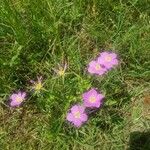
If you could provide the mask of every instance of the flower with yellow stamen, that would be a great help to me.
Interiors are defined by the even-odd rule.
[[[73,123],[74,125],[74,126],[78,127],[82,127],[80,126],[88,120],[88,117],[85,111],[85,107],[81,105],[75,105],[69,110],[71,111],[67,113],[67,117],[66,118],[68,121]]]
[[[63,67],[60,65],[59,64],[58,69],[53,69],[58,76],[64,76],[67,68],[67,64],[65,63]]]
[[[38,80],[36,81],[31,80],[30,82],[33,83],[33,87],[32,87],[35,92],[38,92],[42,90],[43,86],[42,81],[42,77],[37,77]]]
[[[104,96],[104,95],[100,93],[95,89],[93,88],[87,91],[88,92],[83,93],[82,97],[83,99],[84,106],[87,107],[94,108],[92,107],[99,108],[101,106]]]

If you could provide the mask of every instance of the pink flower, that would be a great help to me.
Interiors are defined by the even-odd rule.
[[[96,61],[91,61],[89,64],[88,71],[89,73],[94,74],[102,75],[108,70],[101,65],[101,64]]]
[[[10,96],[10,101],[11,99],[10,105],[11,107],[20,106],[23,101],[25,100],[26,94],[25,92],[17,92],[19,93],[15,93]]]
[[[102,102],[102,99],[105,97],[103,95],[99,93],[93,88],[92,89],[84,93],[83,92],[82,98],[83,96],[84,106],[87,107],[92,107],[93,108],[94,107],[99,108],[101,106]]]
[[[76,127],[80,127],[83,123],[87,121],[88,117],[86,113],[85,112],[85,107],[78,105],[74,105],[71,109],[69,113],[67,115],[67,120],[73,123]]]
[[[111,52],[102,52],[98,58],[98,63],[107,68],[108,69],[110,69],[116,65],[118,65],[118,61],[117,56],[115,53]]]

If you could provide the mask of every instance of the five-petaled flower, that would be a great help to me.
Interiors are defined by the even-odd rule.
[[[84,106],[87,107],[94,108],[92,107],[99,108],[101,106],[103,98],[104,98],[104,95],[103,95],[99,93],[93,88],[92,89],[82,94],[84,95],[82,95]]]
[[[18,93],[15,93],[10,96],[10,101],[11,99],[10,105],[11,107],[20,106],[25,99],[26,95],[26,93],[24,92],[19,91]]]
[[[112,52],[104,52],[100,53],[100,57],[99,55],[97,62],[98,60],[98,63],[105,67],[105,68],[110,69],[114,67],[115,65],[119,65],[118,64],[117,54],[116,54]]]
[[[99,62],[94,60],[90,62],[88,68],[88,72],[92,74],[103,75],[107,70],[107,69],[103,67],[100,63],[97,63]]]
[[[88,117],[86,113],[85,112],[85,107],[80,105],[74,105],[71,109],[69,113],[67,115],[67,120],[73,123],[76,127],[80,127],[83,123],[87,121]]]

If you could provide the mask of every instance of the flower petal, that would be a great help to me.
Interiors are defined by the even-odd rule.
[[[20,90],[17,95],[18,97],[22,97],[22,92]]]
[[[66,119],[71,122],[74,120],[74,117],[72,113],[68,113]]]
[[[100,94],[99,95],[98,93],[97,98],[100,102],[104,97],[104,95]]]
[[[101,103],[100,101],[96,101],[98,102],[94,103],[93,107],[99,108]]]
[[[22,94],[22,95],[23,100],[26,96],[26,93],[24,91]]]
[[[78,111],[78,105],[75,105],[71,108],[71,112],[74,113]]]
[[[81,113],[83,113],[85,109],[84,106],[80,105],[74,105],[71,109],[71,111],[73,114],[79,111]]]
[[[111,53],[111,55],[112,59],[116,59],[117,58],[117,54],[115,53]]]
[[[13,107],[18,106],[22,103],[20,102],[18,102],[14,100],[10,102],[10,106]]]
[[[78,109],[78,110],[80,113],[84,113],[85,109],[85,107],[84,106],[80,106],[79,104]]]
[[[88,70],[89,73],[94,74],[95,72],[93,67],[89,67]]]
[[[73,123],[76,127],[80,127],[82,125],[82,121],[78,119],[79,120],[74,120]]]
[[[113,60],[112,61],[113,66],[114,65],[118,65],[118,61],[119,60],[115,59]]]
[[[100,53],[100,57],[105,57],[109,55],[111,53],[109,52],[103,51],[105,52],[102,52]]]
[[[85,114],[81,114],[80,120],[82,120],[84,122],[88,120],[88,118],[87,114],[83,113]]]
[[[15,100],[17,96],[17,94],[12,94],[10,97],[11,100]]]

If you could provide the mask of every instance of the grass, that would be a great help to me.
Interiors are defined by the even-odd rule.
[[[150,56],[150,41],[149,8],[150,2],[146,0],[119,0],[78,0],[74,1],[64,0],[38,0],[34,1],[24,0],[2,0],[1,6],[0,41],[1,45],[0,54],[0,81],[1,85],[0,92],[0,149],[7,150],[23,150],[27,149],[44,150],[65,150],[69,149],[76,150],[123,150],[128,148],[137,150],[142,149],[148,150],[150,147],[149,143],[144,142],[142,148],[133,146],[131,140],[132,134],[136,131],[145,132],[149,133],[150,128],[149,113],[149,90],[150,64],[149,60]],[[74,103],[81,102],[81,94],[91,87],[96,87],[104,92],[106,95],[104,106],[99,111],[91,115],[89,121],[81,129],[76,129],[68,124],[65,120],[65,115],[68,110]],[[118,54],[120,58],[120,65],[115,69],[103,77],[96,77],[88,75],[86,69],[87,64],[104,49],[112,50]],[[8,104],[9,95],[14,91],[21,89],[28,90],[30,79],[36,79],[40,74],[44,77],[44,90],[38,95],[29,94],[28,99],[21,108],[14,109],[10,108]],[[54,72],[54,69],[59,69],[59,65],[64,65],[65,62],[68,66],[64,77]]]

